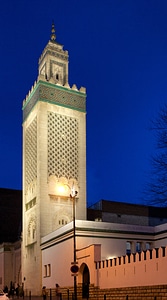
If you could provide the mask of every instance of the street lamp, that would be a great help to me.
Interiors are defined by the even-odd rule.
[[[73,248],[74,260],[72,264],[73,264],[71,268],[72,274],[73,272],[74,280],[74,299],[72,300],[77,300],[77,288],[76,275],[77,277],[76,273],[78,272],[78,268],[76,260],[76,240],[75,223],[75,200],[78,193],[78,192],[74,190],[74,187],[72,187],[70,197],[72,199],[73,203]]]
[[[65,182],[59,182],[57,186],[57,189],[58,193],[62,194],[66,194],[69,192],[66,190],[67,186],[69,190],[70,189],[71,192],[70,197],[73,203],[72,202],[73,206],[73,262],[70,264],[72,264],[71,269],[72,274],[74,278],[74,295],[73,300],[77,300],[77,284],[76,277],[79,269],[77,264],[76,257],[76,236],[75,219],[75,209],[76,199],[78,192],[79,191],[76,191],[74,187],[74,183],[73,182],[72,186]]]

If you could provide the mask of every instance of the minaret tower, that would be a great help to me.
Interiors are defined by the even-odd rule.
[[[63,50],[63,46],[56,41],[55,28],[53,23],[50,39],[43,52],[39,60],[39,71],[37,81],[36,81],[23,102],[23,231],[22,254],[22,273],[25,290],[31,290],[34,295],[41,293],[41,253],[40,246],[41,238],[62,226],[72,221],[72,202],[70,198],[71,188],[74,187],[77,192],[76,205],[76,219],[86,220],[86,116],[85,105],[86,97],[85,88],[81,87],[79,91],[74,84],[71,88],[68,83],[68,52]],[[35,274],[36,281],[32,280]]]

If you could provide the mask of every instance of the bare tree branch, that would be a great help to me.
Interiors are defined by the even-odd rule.
[[[151,158],[152,164],[152,172],[150,177],[150,181],[147,185],[146,191],[148,202],[154,204],[154,205],[167,206],[167,105],[165,105],[160,111],[157,118],[151,122],[151,130],[153,130],[156,138],[157,143],[156,144],[156,151],[155,155]]]

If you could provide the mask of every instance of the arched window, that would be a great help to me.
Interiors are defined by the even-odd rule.
[[[28,244],[34,243],[36,240],[36,223],[34,218],[32,218],[29,223],[28,228],[27,243]]]

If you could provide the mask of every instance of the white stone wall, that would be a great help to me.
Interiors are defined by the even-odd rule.
[[[90,278],[90,283],[95,284],[96,273],[95,268],[95,261],[90,259],[91,253],[83,254],[84,249],[93,245],[101,245],[100,256],[98,256],[98,260],[108,260],[120,256],[126,255],[126,242],[131,240],[134,244],[140,240],[144,244],[151,241],[154,247],[153,235],[154,231],[154,227],[149,227],[108,223],[76,220],[76,236],[77,258],[79,268],[82,269],[82,264],[88,264],[89,270],[91,275]],[[41,240],[42,254],[42,284],[47,286],[47,288],[54,288],[56,279],[62,286],[68,286],[72,285],[72,281],[70,269],[71,263],[73,260],[73,222],[65,226],[46,236]],[[48,264],[51,268],[51,272],[50,276],[45,277],[45,268]],[[78,276],[79,283],[82,283],[82,275],[80,272]]]

